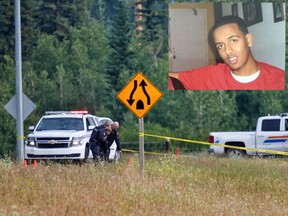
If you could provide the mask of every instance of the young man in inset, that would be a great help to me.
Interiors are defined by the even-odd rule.
[[[209,43],[212,44],[212,49],[216,49],[223,62],[213,66],[204,67],[182,72],[169,72],[168,89],[173,89],[172,83],[175,79],[180,81],[183,86],[182,89],[191,90],[285,90],[285,71],[282,70],[266,63],[256,61],[251,51],[253,40],[252,34],[248,32],[248,28],[244,20],[236,16],[225,16],[215,23],[209,32]]]

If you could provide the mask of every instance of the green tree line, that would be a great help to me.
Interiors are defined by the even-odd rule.
[[[47,0],[43,1],[33,0],[30,1],[21,1],[22,66],[23,86],[23,92],[35,103],[37,107],[24,122],[25,135],[27,135],[29,125],[35,125],[46,110],[64,110],[87,109],[90,113],[100,116],[107,116],[119,121],[121,126],[120,131],[122,141],[131,142],[138,141],[138,119],[117,99],[116,95],[133,76],[136,72],[141,71],[163,93],[162,97],[144,118],[146,133],[189,139],[206,141],[209,131],[255,130],[256,121],[259,116],[268,114],[277,114],[288,110],[288,104],[285,91],[167,91],[168,53],[168,1],[148,0],[142,0],[143,28],[140,37],[135,30],[139,23],[135,19],[135,0]],[[16,93],[15,50],[14,0],[0,0],[0,74],[1,78],[0,95],[0,156],[8,155],[14,157],[16,149],[16,120],[3,108]],[[145,137],[145,141],[160,141],[155,138]],[[173,142],[175,147],[180,142]]]

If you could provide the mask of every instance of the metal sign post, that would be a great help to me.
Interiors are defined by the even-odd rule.
[[[141,118],[139,118],[139,146],[140,162],[140,174],[143,178],[144,174],[144,122],[143,117]]]
[[[22,60],[21,39],[21,21],[20,8],[21,10],[20,4],[20,0],[15,0],[15,49],[16,55],[15,53],[16,65],[16,83],[17,113],[17,119],[16,123],[17,127],[16,131],[17,145],[17,157],[18,163],[23,163],[24,159],[24,138],[23,121],[24,123],[23,116],[23,104],[22,83]]]

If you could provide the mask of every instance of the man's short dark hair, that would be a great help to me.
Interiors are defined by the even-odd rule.
[[[222,59],[220,57],[215,45],[214,38],[214,36],[213,35],[215,30],[224,25],[229,24],[236,24],[241,32],[245,35],[248,33],[249,33],[247,26],[244,20],[237,16],[229,15],[220,18],[216,21],[209,31],[208,38],[208,42],[213,53],[214,53],[216,60],[218,63],[222,62]]]
[[[229,24],[237,24],[238,27],[241,32],[245,35],[248,33],[248,29],[246,24],[244,20],[237,16],[229,15],[221,18],[215,22],[210,31],[211,31],[213,35],[213,33],[216,29],[224,25]]]

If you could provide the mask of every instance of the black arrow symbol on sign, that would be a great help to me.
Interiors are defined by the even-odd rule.
[[[147,105],[150,105],[150,97],[146,91],[145,86],[147,86],[146,82],[145,82],[143,79],[139,85],[140,86],[142,86],[143,91],[147,98]]]
[[[134,101],[133,96],[137,88],[137,80],[134,80],[134,86],[132,91],[130,95],[130,98],[127,100],[130,106],[133,104],[135,100]]]

